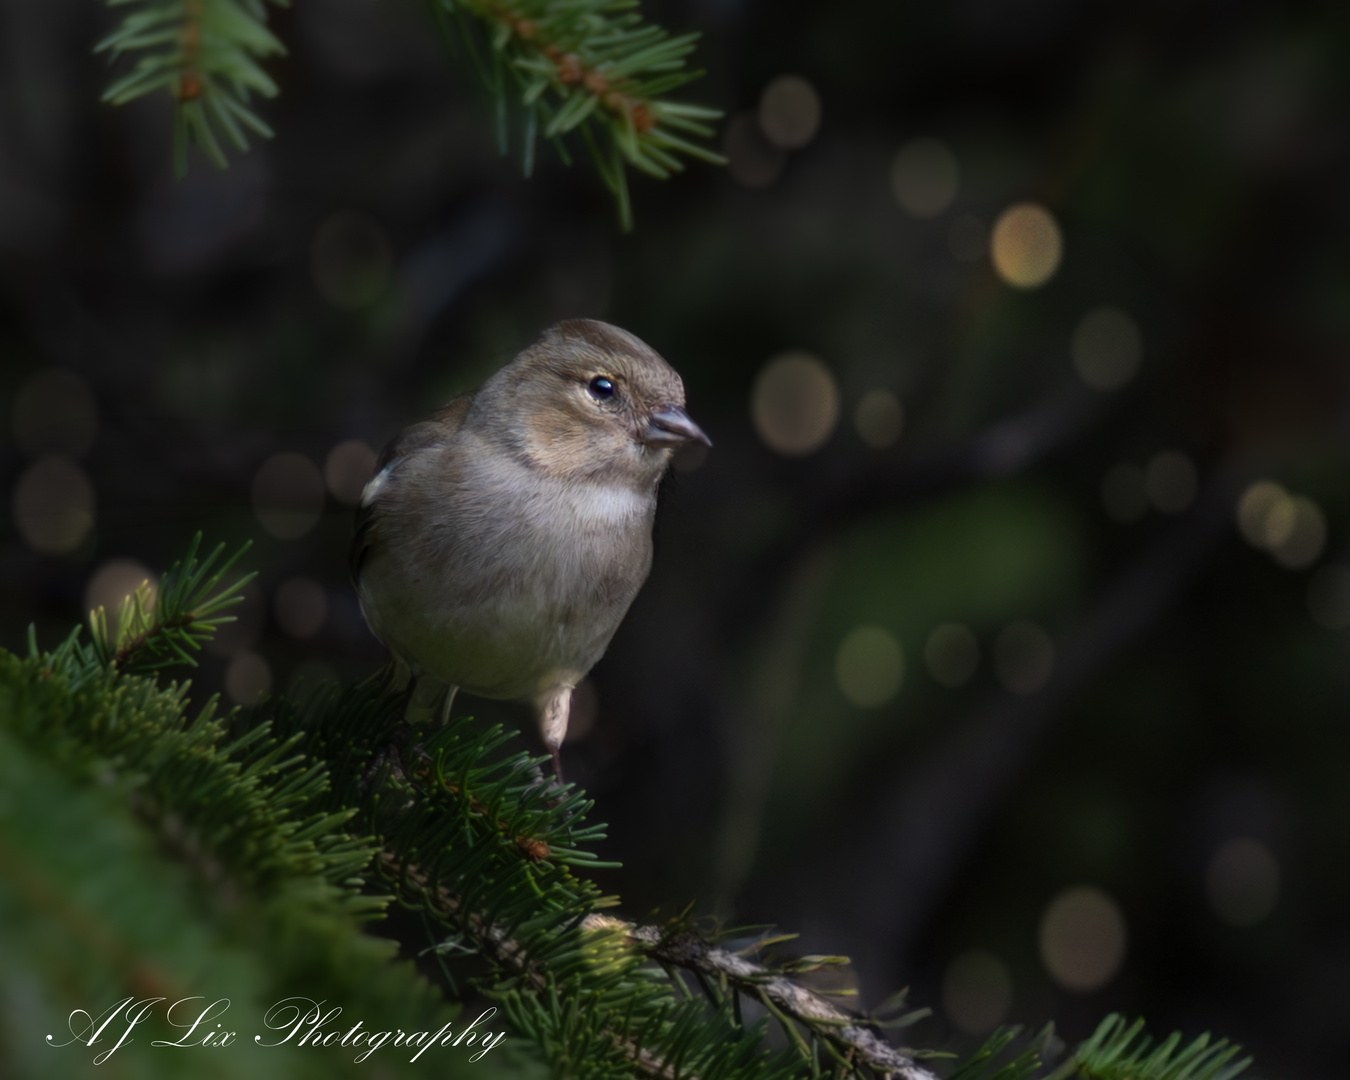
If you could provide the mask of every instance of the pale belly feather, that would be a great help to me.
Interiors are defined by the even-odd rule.
[[[419,571],[377,549],[363,570],[360,590],[363,609],[376,634],[418,674],[427,674],[479,696],[494,698],[532,698],[553,685],[574,685],[603,653],[647,573],[651,558],[651,525],[655,500],[625,489],[595,484],[567,485],[535,480],[524,498],[517,486],[513,515],[500,500],[490,506],[469,506],[428,542],[435,545],[433,557],[415,561]],[[413,529],[416,523],[403,522],[394,527]]]

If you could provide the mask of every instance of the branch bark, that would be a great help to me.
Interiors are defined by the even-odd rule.
[[[591,914],[582,924],[584,928],[621,930],[652,959],[720,981],[724,979],[736,991],[754,998],[764,998],[780,1011],[807,1027],[817,1039],[828,1041],[847,1056],[885,1076],[908,1080],[938,1080],[935,1074],[916,1063],[913,1058],[888,1044],[876,1031],[823,998],[772,969],[709,942],[694,933],[669,934],[659,926],[640,926],[601,914]]]

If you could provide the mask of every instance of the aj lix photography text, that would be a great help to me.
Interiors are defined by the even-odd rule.
[[[177,1039],[153,1039],[149,1046],[166,1049],[221,1048],[250,1043],[264,1049],[288,1045],[354,1050],[353,1061],[362,1062],[386,1046],[413,1051],[408,1060],[416,1062],[431,1047],[473,1049],[469,1061],[478,1061],[501,1042],[507,1032],[486,1027],[498,1010],[490,1007],[468,1024],[446,1023],[437,1031],[372,1030],[359,1019],[350,1024],[340,1020],[343,1008],[300,996],[284,998],[271,1006],[260,1020],[267,1033],[251,1034],[231,1027],[227,1016],[231,1003],[227,997],[207,1003],[207,998],[195,995],[170,1002],[167,997],[124,998],[97,1015],[83,1010],[73,1010],[68,1019],[70,1038],[47,1035],[47,1043],[55,1049],[77,1045],[100,1049],[93,1059],[95,1065],[107,1062],[120,1048],[134,1041],[133,1030],[155,1017],[159,1009],[169,1024],[182,1031]]]

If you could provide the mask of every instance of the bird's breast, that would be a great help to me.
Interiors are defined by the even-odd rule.
[[[556,499],[568,512],[577,526],[583,530],[610,529],[649,528],[654,500],[649,496],[642,495],[625,485],[589,482],[562,485]]]
[[[621,598],[624,609],[644,579],[650,566],[654,500],[621,485],[589,483],[560,483],[551,490],[546,486],[528,506],[526,520],[520,523],[522,536],[531,537],[527,545],[540,591],[565,608],[605,606]]]
[[[584,674],[601,656],[650,569],[655,498],[618,484],[566,481],[535,474],[510,474],[497,467],[450,492],[431,529],[407,519],[398,525],[419,534],[421,556],[410,560],[373,559],[365,576],[363,600],[381,637],[415,666],[472,691],[492,697],[527,696],[560,671]]]

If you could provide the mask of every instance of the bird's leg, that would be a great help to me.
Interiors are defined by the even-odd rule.
[[[390,664],[384,686],[385,691],[397,689],[401,680],[406,680],[391,699],[391,709],[387,729],[393,732],[406,725],[405,716],[413,698],[416,682],[407,669],[396,664]],[[391,734],[390,738],[383,742],[372,756],[371,762],[363,773],[360,783],[363,789],[368,789],[379,774],[387,768],[394,774],[402,778],[401,756],[397,739]]]
[[[440,718],[440,724],[443,728],[448,724],[450,717],[452,705],[458,690],[458,686],[448,684]]]
[[[543,741],[552,756],[555,777],[559,785],[564,781],[560,757],[560,749],[565,737],[570,713],[572,686],[564,683],[559,683],[545,691],[538,700],[540,729]]]
[[[458,688],[423,673],[409,684],[409,688],[403,697],[404,708],[400,727],[410,739],[413,734],[431,725],[444,727],[448,720],[452,704]],[[416,767],[413,763],[429,761],[429,757],[420,742],[410,742],[405,749],[410,768]]]
[[[421,727],[436,721],[442,710],[440,698],[446,684],[431,676],[423,674],[416,678],[415,687],[406,700],[406,706],[403,719],[409,727]]]

